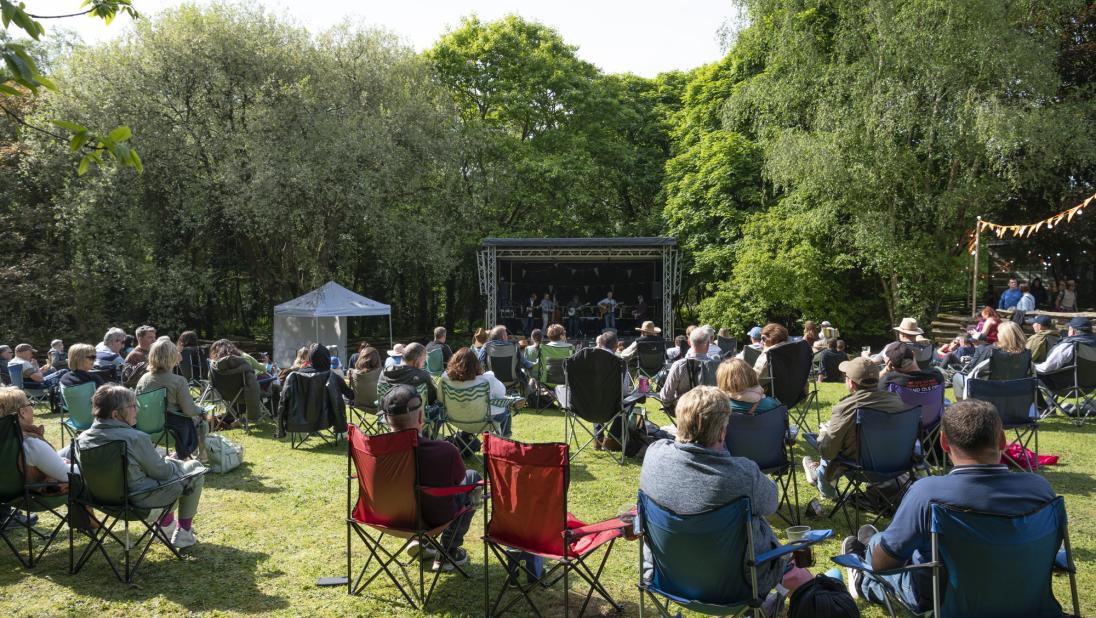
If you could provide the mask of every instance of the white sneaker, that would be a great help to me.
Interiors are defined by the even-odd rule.
[[[172,536],[172,545],[179,549],[185,548],[195,545],[197,542],[194,532],[191,530],[187,530],[177,527]]]
[[[435,559],[437,555],[437,550],[432,547],[421,545],[418,540],[413,540],[408,546],[405,551],[408,556],[414,558],[423,555],[423,559]]]
[[[175,533],[178,526],[178,522],[177,519],[173,519],[172,523],[167,526],[161,526],[164,537],[170,541],[173,537]]]
[[[809,456],[803,456],[802,465],[808,483],[813,486],[817,484],[817,469],[819,464],[813,461],[813,459]]]

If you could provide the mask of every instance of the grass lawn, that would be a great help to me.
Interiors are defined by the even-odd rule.
[[[153,547],[133,586],[119,584],[101,557],[94,558],[77,577],[68,575],[67,538],[58,541],[34,570],[23,570],[6,550],[0,551],[0,615],[178,615],[188,613],[235,614],[406,616],[419,614],[399,601],[396,589],[378,580],[360,597],[347,597],[344,588],[317,588],[315,579],[345,573],[345,447],[326,447],[314,440],[299,450],[291,450],[288,442],[271,439],[272,428],[267,425],[249,435],[238,429],[226,434],[246,447],[246,464],[227,475],[209,475],[195,527],[201,543],[186,551],[186,560],[178,561],[163,547]],[[1096,474],[1095,424],[1079,429],[1060,417],[1043,423],[1039,438],[1042,452],[1061,455],[1061,465],[1046,469],[1046,477],[1067,501],[1083,616],[1096,612]],[[589,450],[572,465],[571,510],[586,522],[617,515],[623,505],[634,503],[640,464],[632,461],[620,467],[603,454]],[[483,615],[482,517],[477,514],[466,543],[472,555],[471,581],[454,574],[442,575],[430,612],[441,615]],[[636,544],[618,541],[602,579],[630,617],[638,614]],[[525,411],[514,420],[514,436],[526,441],[557,441],[563,438],[563,421],[559,411]],[[815,559],[823,569],[848,532],[840,515],[834,521],[810,522],[816,528],[835,527],[835,539],[820,545]],[[843,393],[843,384],[825,384],[821,390],[824,412]],[[539,596],[549,615],[563,615],[558,590]],[[48,437],[59,444],[59,422],[55,416],[41,415]],[[1056,576],[1054,589],[1060,601],[1068,602],[1068,581]],[[806,485],[799,470],[800,503],[804,504],[818,493]],[[885,612],[864,606],[866,616],[883,616]],[[665,425],[667,418],[656,412],[651,419]],[[607,614],[610,607],[601,603],[594,613]],[[356,563],[360,565],[361,549],[355,549]],[[796,457],[809,453],[800,445]],[[493,569],[492,582],[502,581]]]

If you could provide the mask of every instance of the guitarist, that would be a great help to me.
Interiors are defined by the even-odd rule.
[[[605,298],[598,302],[599,309],[604,319],[604,328],[611,329],[615,330],[615,310],[618,304],[613,298],[613,292],[610,290]]]
[[[524,328],[526,336],[530,335],[534,327],[535,314],[539,311],[539,306],[540,304],[536,293],[535,291],[530,294],[530,298],[526,301],[524,309],[525,311]]]
[[[566,330],[574,336],[581,336],[580,322],[578,313],[583,305],[576,293],[566,308]]]
[[[542,318],[542,329],[546,331],[549,323],[555,310],[555,303],[549,293],[545,293],[539,305]]]

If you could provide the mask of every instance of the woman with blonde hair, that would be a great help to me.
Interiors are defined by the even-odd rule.
[[[208,461],[205,442],[209,429],[207,418],[207,411],[195,403],[190,393],[188,381],[182,375],[174,373],[173,369],[180,361],[181,356],[176,345],[165,335],[156,340],[150,348],[148,356],[148,372],[141,377],[136,387],[137,394],[166,388],[165,419],[165,426],[175,439],[176,456],[181,460],[189,459],[197,448],[199,461]]]
[[[41,483],[56,482],[67,485],[70,469],[70,463],[58,454],[44,437],[44,426],[34,424],[34,407],[22,389],[10,386],[0,387],[0,417],[17,416],[23,439],[24,467],[24,477],[28,483]]]
[[[94,346],[82,342],[69,346],[67,358],[69,371],[60,378],[60,386],[67,387],[77,386],[92,381],[97,387],[103,385],[106,381],[99,375],[91,372],[96,359],[96,352]]]
[[[757,374],[746,361],[736,358],[724,360],[719,366],[716,377],[718,387],[731,398],[731,412],[749,414],[760,414],[776,408],[780,405],[778,401],[766,395],[759,382]]]
[[[473,336],[473,341],[471,347],[472,351],[478,352],[486,343],[488,339],[488,334],[486,330],[482,328],[477,328]]]
[[[1006,380],[1022,378],[1032,375],[1031,351],[1026,348],[1026,339],[1020,327],[1011,321],[1005,321],[995,327],[995,343],[991,345],[984,345],[977,348],[962,372],[953,375],[953,392],[957,399],[965,398],[965,382],[972,377],[995,380]]]

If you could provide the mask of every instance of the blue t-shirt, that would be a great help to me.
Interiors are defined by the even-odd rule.
[[[923,478],[916,481],[904,497],[892,522],[882,534],[880,544],[887,553],[899,560],[911,560],[915,564],[931,561],[931,501],[978,511],[1009,515],[1020,515],[1034,510],[1057,497],[1046,478],[1036,474],[1012,472],[1004,465],[967,465],[954,468],[947,475]]]

